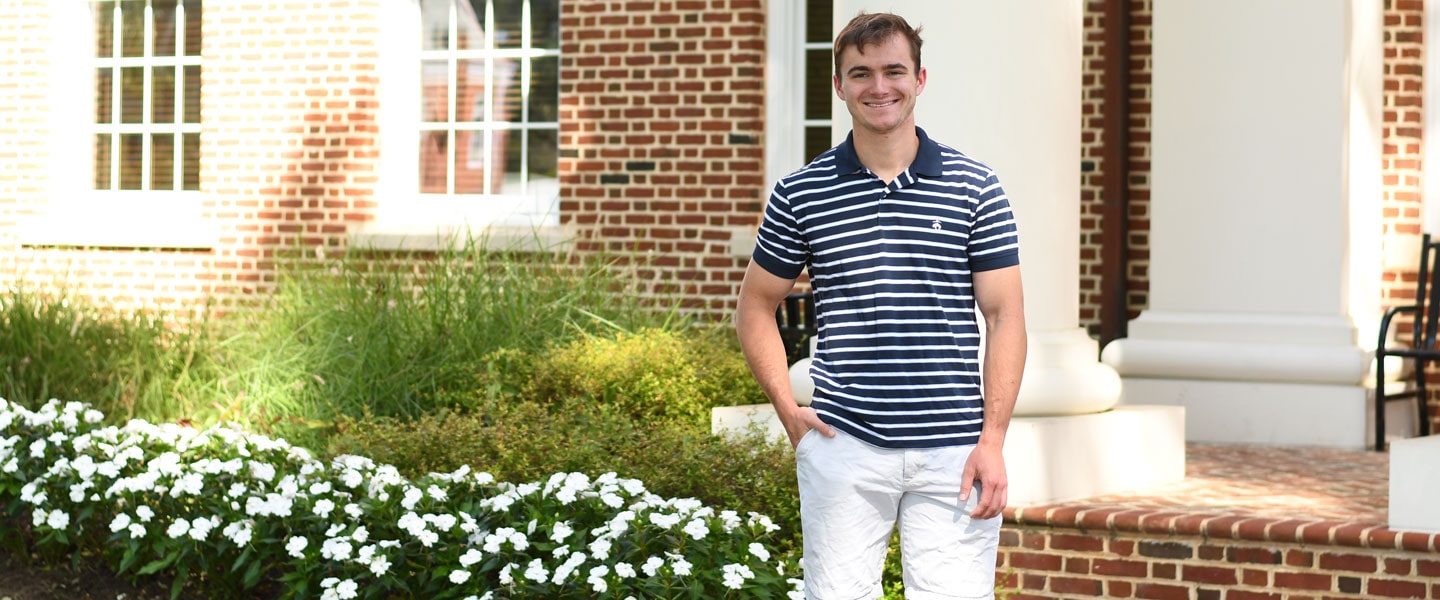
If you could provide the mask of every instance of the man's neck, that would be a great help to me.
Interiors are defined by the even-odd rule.
[[[860,163],[888,184],[913,163],[918,153],[919,139],[912,124],[886,133],[869,132],[859,129],[853,131],[854,148]]]

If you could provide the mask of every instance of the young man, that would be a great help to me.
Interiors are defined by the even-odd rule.
[[[1001,513],[1008,484],[1001,450],[1023,372],[1026,338],[1016,232],[1008,201],[993,172],[985,165],[932,140],[914,124],[913,108],[926,83],[918,32],[895,14],[860,14],[839,33],[834,45],[834,90],[852,115],[852,130],[846,141],[777,183],[766,210],[738,301],[735,325],[750,368],[770,398],[796,452],[803,529],[806,594],[814,600],[879,598],[882,566],[891,531],[899,524],[907,598],[991,598]],[[819,344],[810,371],[816,385],[810,408],[794,403],[774,312],[806,266],[816,300]],[[983,358],[976,309],[986,321]]]

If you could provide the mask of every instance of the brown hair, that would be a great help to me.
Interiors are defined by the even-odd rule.
[[[909,43],[917,74],[921,64],[921,49],[922,41],[919,28],[912,28],[905,19],[892,13],[878,13],[868,14],[862,11],[843,28],[836,37],[833,48],[835,75],[840,76],[841,53],[847,48],[853,46],[862,51],[865,46],[882,44],[893,35],[902,35]]]

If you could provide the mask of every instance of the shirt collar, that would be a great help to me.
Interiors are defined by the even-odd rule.
[[[919,141],[919,145],[916,157],[908,170],[918,175],[937,176],[943,174],[943,163],[939,146],[936,142],[932,141],[923,129],[917,126],[915,130]],[[852,173],[866,170],[860,162],[854,147],[853,130],[836,149],[836,167],[840,173]]]

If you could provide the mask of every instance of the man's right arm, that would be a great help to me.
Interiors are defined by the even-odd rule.
[[[752,261],[747,268],[741,287],[735,315],[735,325],[740,343],[752,373],[772,403],[794,448],[809,429],[818,429],[828,437],[833,437],[834,431],[819,419],[811,408],[798,406],[793,398],[785,352],[775,319],[776,309],[793,288],[796,280],[782,278],[767,271]]]

